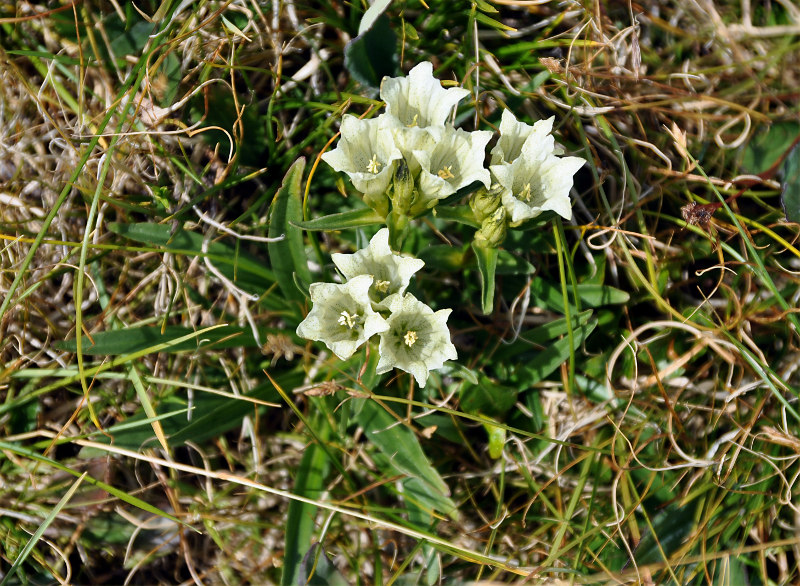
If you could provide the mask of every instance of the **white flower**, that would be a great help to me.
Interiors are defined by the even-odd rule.
[[[439,80],[433,77],[433,65],[429,62],[421,62],[410,71],[408,77],[384,78],[381,84],[380,95],[386,104],[386,113],[395,117],[404,125],[410,127],[424,127],[443,125],[451,113],[455,105],[471,92],[462,88],[444,89]]]
[[[446,360],[453,360],[457,358],[457,352],[450,340],[450,335],[446,322],[452,310],[444,309],[436,312],[410,294],[401,295],[397,294],[386,300],[391,313],[387,320],[390,328],[380,334],[379,352],[380,356],[376,371],[380,375],[395,367],[412,374],[420,387],[424,387],[430,371],[440,368]]]
[[[359,346],[375,334],[386,331],[389,326],[386,320],[374,311],[369,300],[369,290],[373,280],[371,276],[364,275],[353,278],[344,284],[324,283],[315,283],[310,286],[310,292],[313,308],[297,328],[296,333],[300,337],[325,343],[328,348],[342,360],[349,358]]]
[[[491,151],[491,164],[511,163],[521,155],[524,144],[529,142],[540,146],[555,154],[562,154],[559,146],[557,151],[554,140],[550,135],[555,117],[544,120],[539,120],[532,126],[517,120],[509,110],[505,109],[502,114],[499,130],[500,136],[497,143]]]
[[[361,120],[351,115],[344,115],[341,126],[341,137],[336,148],[323,154],[321,158],[337,171],[346,173],[357,190],[369,198],[376,198],[384,196],[392,179],[394,168],[393,161],[400,159],[401,154],[395,145],[392,128],[398,124],[390,117],[382,115],[374,119]]]
[[[533,126],[517,121],[509,111],[504,110],[500,127],[501,136],[496,146],[491,150],[492,160],[490,170],[495,179],[504,189],[502,193],[502,204],[508,214],[510,225],[515,226],[548,210],[554,211],[566,219],[570,219],[572,215],[569,192],[573,184],[573,176],[586,161],[578,157],[558,157],[564,151],[555,141],[551,134],[553,118],[536,122]]]
[[[485,148],[492,136],[492,132],[484,131],[467,132],[447,125],[431,149],[414,151],[414,158],[418,161],[421,168],[418,178],[418,191],[422,200],[416,207],[422,208],[417,213],[434,206],[437,200],[443,199],[460,189],[478,181],[488,188],[491,182],[491,175],[484,166]]]
[[[586,161],[577,157],[560,157],[550,154],[539,160],[522,155],[510,164],[494,165],[490,167],[498,183],[505,188],[501,197],[502,204],[510,217],[510,225],[516,226],[525,220],[538,216],[544,211],[551,210],[566,219],[571,219],[572,215],[569,192],[573,184],[573,176]]]
[[[375,305],[376,309],[386,307],[384,301],[391,295],[404,293],[409,284],[412,275],[424,266],[424,261],[418,259],[405,257],[395,254],[391,250],[388,242],[389,232],[388,228],[383,228],[375,234],[366,248],[360,250],[353,254],[333,253],[332,258],[333,262],[346,279],[352,279],[360,275],[368,275],[374,278],[368,292],[369,298]]]

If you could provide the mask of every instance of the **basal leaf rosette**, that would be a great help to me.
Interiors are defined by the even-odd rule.
[[[386,104],[386,113],[394,117],[404,126],[421,128],[444,125],[456,104],[471,92],[462,88],[444,88],[439,80],[433,77],[433,67],[431,62],[422,62],[409,71],[408,77],[384,78],[381,84],[380,97]]]
[[[306,339],[323,342],[336,356],[343,360],[352,356],[358,347],[375,334],[385,331],[389,328],[388,322],[372,308],[369,298],[369,290],[374,279],[368,275],[361,275],[349,280],[345,284],[325,283],[315,283],[310,286],[310,294],[313,307],[307,316],[298,326],[296,331],[297,335]]]
[[[385,301],[392,295],[404,293],[410,282],[411,277],[424,266],[425,262],[419,259],[406,257],[393,253],[389,245],[389,232],[388,228],[383,228],[372,237],[368,246],[352,254],[334,253],[332,257],[333,262],[345,278],[349,280],[361,275],[371,276],[373,280],[368,293],[369,299],[374,305],[376,309],[386,309]]]
[[[387,189],[393,177],[394,162],[402,156],[395,144],[393,130],[399,124],[392,118],[384,114],[376,118],[363,120],[351,115],[344,115],[340,130],[341,136],[336,148],[323,154],[321,158],[337,171],[347,174],[356,190],[362,193],[367,204],[380,213],[385,213],[384,209],[388,208]]]
[[[430,371],[440,368],[448,360],[454,360],[458,357],[456,350],[450,339],[450,335],[446,322],[452,310],[444,309],[436,312],[410,294],[401,295],[397,294],[386,300],[389,313],[387,320],[389,328],[380,334],[379,352],[380,356],[376,371],[378,375],[387,372],[393,368],[397,368],[413,375],[418,385],[424,388]]]

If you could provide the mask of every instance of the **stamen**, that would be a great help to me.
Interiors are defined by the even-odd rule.
[[[374,284],[374,288],[378,291],[382,293],[386,293],[391,285],[391,282],[387,280],[377,280]]]
[[[519,198],[525,200],[523,201],[529,202],[531,199],[532,194],[531,193],[531,188],[530,183],[526,183],[519,195]]]
[[[352,329],[356,324],[356,320],[359,316],[356,314],[350,314],[346,311],[342,311],[338,319],[338,323],[343,326],[347,325],[348,329]]]
[[[416,331],[409,330],[405,333],[404,337],[404,341],[406,345],[410,347],[414,345],[418,338]]]
[[[367,172],[374,174],[378,174],[380,170],[381,163],[377,159],[377,155],[373,153],[372,159],[368,162],[367,167]]]
[[[414,114],[414,116],[411,122],[407,127],[412,128],[410,127],[414,127],[418,125],[418,114]]]
[[[452,164],[447,166],[443,166],[438,172],[439,177],[445,180],[450,179],[455,177],[452,171]]]

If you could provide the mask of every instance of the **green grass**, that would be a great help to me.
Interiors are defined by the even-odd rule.
[[[187,7],[168,1],[129,2],[42,6],[21,2],[0,7],[0,584],[421,584],[512,583],[793,584],[800,581],[800,540],[798,536],[800,260],[796,202],[799,118],[795,63],[800,16],[787,2],[754,3],[747,18],[739,2],[718,1],[703,8],[679,2],[545,4],[520,8],[484,2],[391,2],[382,46],[348,50],[368,3],[195,2]],[[472,91],[455,113],[460,128],[496,130],[504,107],[528,123],[555,115],[554,134],[567,152],[589,161],[576,176],[571,223],[544,216],[510,231],[497,257],[470,248],[477,225],[462,198],[412,223],[402,251],[427,261],[411,290],[434,310],[453,308],[448,324],[459,356],[418,388],[404,371],[376,375],[377,345],[366,345],[345,362],[294,332],[310,308],[308,284],[336,279],[331,253],[361,249],[381,225],[346,180],[318,158],[333,146],[343,112],[374,117],[383,110],[376,88],[356,82],[362,58],[388,51],[376,66],[399,75],[430,59],[439,78]],[[681,215],[691,201],[710,216]],[[483,287],[496,261],[494,287]]]

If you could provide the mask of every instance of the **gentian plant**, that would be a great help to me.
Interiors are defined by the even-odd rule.
[[[312,284],[310,290],[313,308],[297,329],[298,336],[325,343],[339,358],[346,359],[372,336],[379,336],[377,374],[396,369],[411,373],[419,386],[425,387],[430,372],[458,357],[446,324],[451,309],[434,310],[407,291],[413,276],[424,267],[424,261],[399,254],[414,219],[436,211],[443,201],[461,207],[460,220],[476,226],[472,246],[482,279],[484,313],[490,310],[494,282],[494,262],[509,228],[517,227],[547,211],[571,219],[570,192],[575,172],[586,162],[582,158],[565,156],[552,135],[553,117],[530,125],[517,120],[509,110],[502,111],[498,140],[490,152],[488,167],[486,149],[494,134],[485,130],[469,131],[453,126],[454,109],[470,92],[458,87],[446,89],[433,75],[433,64],[424,61],[412,69],[407,77],[385,78],[379,91],[387,110],[374,119],[361,119],[346,113],[341,124],[340,139],[335,149],[322,154],[322,159],[337,171],[345,173],[364,202],[386,227],[377,232],[367,247],[352,254],[333,253],[332,260],[344,280],[344,284]],[[468,196],[468,206],[460,205]]]

